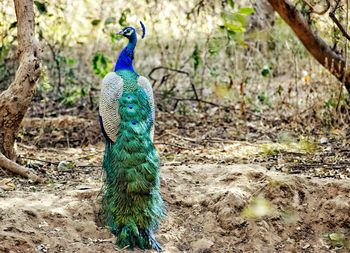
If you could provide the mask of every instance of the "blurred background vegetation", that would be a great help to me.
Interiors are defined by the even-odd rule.
[[[47,1],[35,1],[36,13],[36,31],[43,46],[43,73],[37,88],[35,99],[40,108],[49,108],[53,105],[60,108],[74,107],[88,110],[97,111],[98,103],[99,85],[103,76],[112,69],[120,51],[125,45],[127,41],[116,36],[116,32],[126,25],[137,25],[141,19],[147,26],[147,35],[144,40],[139,40],[135,57],[135,68],[141,74],[150,78],[154,88],[159,111],[174,112],[186,115],[192,115],[198,113],[214,113],[220,108],[247,120],[252,115],[272,119],[277,117],[287,121],[300,122],[306,129],[319,123],[325,128],[346,126],[349,122],[349,95],[337,80],[325,70],[310,56],[287,25],[262,1],[212,1],[208,0],[174,1],[143,0],[137,1],[84,0],[80,1],[67,0]],[[12,1],[6,0],[0,2],[0,90],[6,89],[13,79],[18,62],[16,58],[16,20]],[[340,52],[344,51],[345,39],[340,35],[333,22],[323,16],[310,15],[304,1],[294,0],[295,5],[307,16],[310,23],[331,46]],[[58,114],[55,109],[29,111],[35,115],[47,116]],[[337,13],[340,17],[344,17],[344,13]]]

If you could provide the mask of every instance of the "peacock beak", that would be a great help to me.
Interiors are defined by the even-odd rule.
[[[124,34],[123,30],[122,30],[118,32],[117,35],[124,35]]]

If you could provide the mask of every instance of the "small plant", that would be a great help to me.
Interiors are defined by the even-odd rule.
[[[95,54],[92,60],[92,67],[94,71],[95,74],[101,78],[102,78],[111,70],[112,64],[110,59],[102,53],[99,52]]]
[[[250,7],[236,8],[234,4],[230,4],[230,11],[222,11],[221,16],[224,24],[220,27],[224,30],[225,30],[229,39],[234,41],[238,44],[242,46],[247,47],[247,45],[244,40],[244,37],[246,29],[245,29],[247,17],[255,12],[253,8]]]
[[[272,213],[273,209],[272,205],[270,201],[261,196],[260,196],[253,198],[251,202],[244,209],[241,214],[242,217],[246,218],[255,219],[262,218],[262,217],[270,215]]]
[[[334,249],[342,249],[349,248],[349,240],[344,233],[339,232],[335,232],[333,233],[329,233],[324,235],[324,237],[328,244]]]
[[[87,89],[88,88],[75,86],[75,87],[65,89],[62,95],[60,96],[59,101],[65,105],[69,107],[73,106],[77,103],[80,98],[86,96],[88,93]]]
[[[299,149],[307,153],[315,153],[313,152],[317,151],[318,147],[317,143],[309,138],[308,137],[300,136],[298,144],[299,144]]]
[[[280,150],[280,148],[279,148],[275,145],[269,144],[265,144],[263,145],[262,146],[262,154],[265,156],[274,156],[279,154]]]

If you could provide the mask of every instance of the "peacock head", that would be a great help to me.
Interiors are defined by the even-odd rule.
[[[129,40],[135,38],[136,38],[136,34],[137,34],[139,30],[142,30],[142,35],[141,33],[142,40],[145,36],[146,30],[144,25],[140,20],[141,28],[142,29],[137,29],[131,26],[126,27],[121,30],[121,31],[116,34],[121,35],[129,39]]]
[[[130,26],[124,28],[119,32],[116,34],[121,35],[129,39],[129,40],[133,38],[134,37],[136,37],[136,29],[134,27]]]

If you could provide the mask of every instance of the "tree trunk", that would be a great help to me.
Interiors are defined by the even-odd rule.
[[[345,59],[339,54],[333,51],[322,38],[319,37],[315,31],[313,31],[301,13],[297,10],[295,6],[287,0],[268,0],[271,5],[279,14],[285,22],[289,25],[306,48],[317,61],[327,69],[341,82],[345,79],[345,86],[349,93],[350,91],[350,72],[346,72],[345,65]]]
[[[14,0],[17,22],[19,67],[16,73],[15,79],[8,89],[0,94],[0,151],[5,156],[0,156],[0,166],[10,170],[16,173],[20,172],[19,168],[22,167],[22,172],[18,173],[25,176],[25,172],[29,173],[30,172],[21,166],[17,167],[10,161],[5,161],[6,157],[12,160],[16,160],[16,153],[14,149],[15,136],[18,131],[21,122],[30,104],[35,89],[35,85],[40,75],[40,61],[39,57],[40,51],[39,45],[35,37],[34,28],[35,28],[33,0]]]

